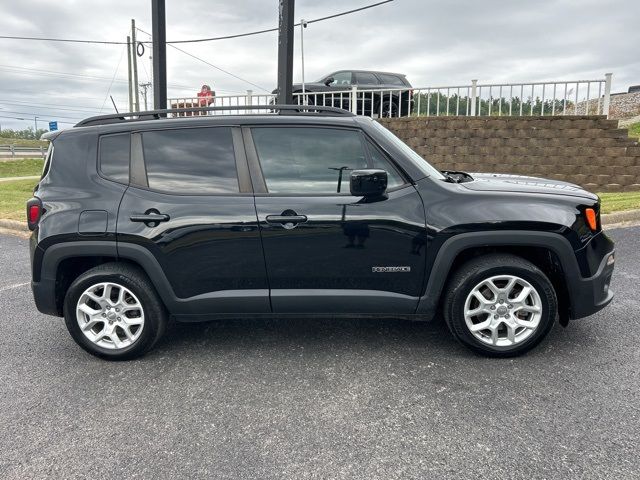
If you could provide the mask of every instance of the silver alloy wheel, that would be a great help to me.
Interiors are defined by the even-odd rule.
[[[76,317],[79,326],[84,335],[93,343],[103,348],[115,350],[125,348],[133,344],[141,335],[144,325],[144,311],[140,302],[132,291],[121,285],[110,282],[103,282],[91,286],[84,291],[77,302]]]
[[[498,275],[486,279],[477,284],[467,296],[464,307],[464,316],[467,327],[474,337],[486,344],[499,347],[508,347],[521,343],[531,336],[539,326],[542,315],[542,304],[540,295],[530,283],[519,277],[512,275]]]

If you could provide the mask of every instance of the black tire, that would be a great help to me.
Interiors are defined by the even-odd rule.
[[[66,293],[64,303],[64,315],[66,326],[72,337],[78,345],[91,354],[107,360],[129,360],[143,355],[149,351],[163,335],[168,322],[168,315],[165,308],[151,283],[145,273],[137,267],[124,263],[107,263],[93,268],[82,274],[71,284]],[[119,349],[108,349],[94,343],[83,334],[76,318],[76,307],[80,297],[86,289],[101,282],[111,282],[123,286],[131,291],[137,298],[142,306],[144,313],[144,324],[138,338],[129,346]]]
[[[385,100],[382,104],[382,108],[381,117],[384,118],[394,118],[399,116],[399,112],[398,103],[394,100],[390,102],[389,100]],[[379,111],[380,106],[378,104],[378,109],[375,111]],[[391,112],[388,111],[391,109]]]
[[[449,282],[443,305],[444,318],[449,329],[456,339],[475,352],[486,356],[497,357],[509,357],[521,355],[538,345],[550,331],[557,317],[557,298],[553,286],[547,277],[540,269],[530,262],[518,256],[507,254],[488,254],[469,261],[461,266],[454,274]],[[530,336],[521,342],[514,345],[504,346],[490,345],[475,337],[467,326],[464,314],[465,303],[468,296],[476,286],[484,280],[499,275],[511,275],[519,277],[529,283],[538,292],[542,305],[541,317],[537,327]]]

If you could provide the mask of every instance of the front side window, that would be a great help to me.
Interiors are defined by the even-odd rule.
[[[352,82],[352,76],[351,72],[338,72],[332,75],[334,79],[330,86],[350,86]]]
[[[175,129],[143,132],[142,139],[145,163],[149,188],[169,193],[184,194],[205,194],[238,193],[239,189],[231,129],[227,127]]]
[[[301,127],[266,127],[252,129],[252,134],[266,184],[269,193],[282,194],[320,194],[324,195],[349,192],[349,182],[350,172],[357,169],[380,168],[387,170],[389,177],[389,186],[403,183],[402,179],[392,165],[382,158],[378,159],[379,165],[375,165],[368,154],[361,134],[357,131],[344,129]]]
[[[130,133],[125,133],[101,136],[99,144],[100,168],[101,173],[108,179],[127,184],[129,180],[130,137]]]

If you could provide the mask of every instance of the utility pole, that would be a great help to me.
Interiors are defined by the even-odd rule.
[[[302,80],[302,84],[303,104],[306,105],[307,103],[305,85],[305,75],[304,52],[304,30],[307,26],[307,22],[303,19],[301,19],[300,24],[300,29],[301,51],[301,66]]]
[[[149,83],[144,83],[140,84],[142,94],[144,99],[144,103],[145,111],[148,110],[147,95],[147,90],[152,84],[148,82]]]
[[[137,50],[136,33],[135,20],[131,18],[131,29],[132,51],[133,64],[132,66],[133,70],[134,102],[134,108],[136,112],[140,110],[139,105],[139,92],[138,81],[137,58]]]
[[[128,85],[129,89],[128,92],[129,112],[133,112],[132,86],[132,65],[131,67],[132,59],[132,55],[131,40],[130,36],[127,36],[127,41],[128,63]]]
[[[293,102],[292,95],[293,42],[294,18],[294,12],[295,0],[279,0],[279,26],[278,49],[278,89],[277,104],[290,104]]]
[[[152,31],[153,53],[153,83],[154,109],[167,109],[167,88],[166,65],[166,25],[165,0],[152,0]]]

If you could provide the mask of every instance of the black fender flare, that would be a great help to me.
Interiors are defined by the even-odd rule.
[[[574,309],[574,303],[580,295],[582,277],[579,268],[574,251],[568,240],[559,234],[550,232],[524,231],[505,230],[503,231],[488,231],[464,233],[456,235],[446,240],[440,248],[432,265],[424,295],[420,298],[416,312],[426,320],[431,320],[436,314],[444,287],[449,277],[455,258],[464,250],[475,247],[508,246],[537,247],[547,248],[557,255],[562,267],[569,296],[570,308]]]
[[[39,281],[33,283],[38,285],[38,304],[44,306],[40,311],[55,312],[55,282],[60,262],[68,258],[101,256],[112,257],[117,261],[130,261],[138,265],[147,276],[171,314],[191,315],[209,312],[233,313],[239,302],[255,312],[263,312],[269,304],[269,293],[268,289],[244,290],[230,290],[211,292],[187,298],[178,297],[158,261],[147,248],[133,243],[109,241],[75,241],[61,243],[52,245],[42,252],[42,265]]]

